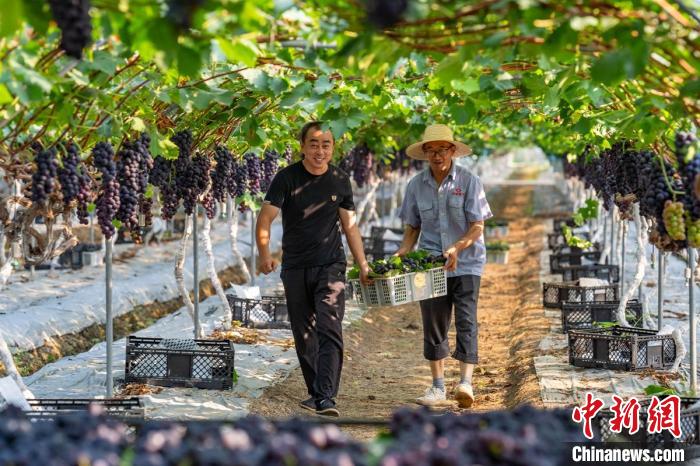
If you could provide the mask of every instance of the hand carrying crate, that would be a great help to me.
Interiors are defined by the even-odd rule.
[[[375,278],[371,285],[363,285],[358,278],[349,280],[355,299],[359,305],[368,307],[385,306],[394,306],[446,295],[447,291],[447,280],[444,268],[440,267],[421,272],[413,272],[386,278]]]

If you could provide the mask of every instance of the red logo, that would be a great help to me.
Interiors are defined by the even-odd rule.
[[[621,433],[623,427],[629,430],[629,434],[634,435],[639,429],[639,416],[640,404],[636,398],[632,397],[629,401],[625,402],[618,395],[613,395],[614,404],[611,408],[615,416],[609,421],[612,432]]]
[[[572,420],[577,423],[583,422],[583,434],[589,439],[593,439],[593,435],[591,422],[598,412],[603,408],[604,404],[602,400],[594,398],[590,392],[586,394],[586,404],[582,407],[576,406],[572,413]]]
[[[648,433],[658,433],[664,430],[669,430],[676,439],[681,436],[680,423],[680,398],[674,394],[665,398],[661,401],[654,395],[648,409],[649,424],[648,429]]]
[[[460,187],[458,187],[454,190],[453,195],[455,195],[460,196],[464,194]]]

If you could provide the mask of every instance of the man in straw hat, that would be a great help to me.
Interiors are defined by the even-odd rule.
[[[492,214],[479,178],[455,163],[454,158],[470,154],[469,146],[454,140],[451,128],[436,123],[427,127],[420,142],[410,145],[406,151],[410,157],[428,161],[429,166],[409,182],[401,210],[401,217],[406,226],[403,241],[396,255],[403,255],[412,250],[418,240],[418,248],[444,255],[447,274],[447,296],[420,301],[424,338],[424,357],[429,360],[434,384],[416,401],[420,404],[431,406],[444,403],[446,399],[444,376],[445,360],[449,354],[448,332],[454,307],[457,334],[456,349],[451,356],[460,361],[460,381],[453,393],[460,407],[469,408],[473,402],[472,376],[474,365],[478,362],[477,339],[477,306],[481,275],[486,259],[483,235],[484,223]]]

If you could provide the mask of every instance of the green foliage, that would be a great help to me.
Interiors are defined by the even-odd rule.
[[[567,226],[563,226],[562,230],[566,243],[571,247],[579,248],[584,250],[589,248],[593,246],[592,242],[583,239],[579,237],[574,235],[571,229]]]
[[[675,389],[668,387],[661,386],[659,385],[651,384],[646,386],[644,390],[646,395],[658,395],[656,396],[663,395],[680,395]]]
[[[486,242],[485,246],[487,251],[507,251],[510,249],[510,245],[505,241],[499,241],[492,241]]]

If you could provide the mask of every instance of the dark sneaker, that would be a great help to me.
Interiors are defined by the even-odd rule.
[[[316,403],[316,413],[320,415],[328,416],[337,417],[339,416],[339,412],[336,407],[335,402],[329,399],[324,399]]]
[[[315,399],[312,397],[310,398],[300,402],[300,407],[307,410],[311,411],[315,411],[316,409],[316,404]]]

